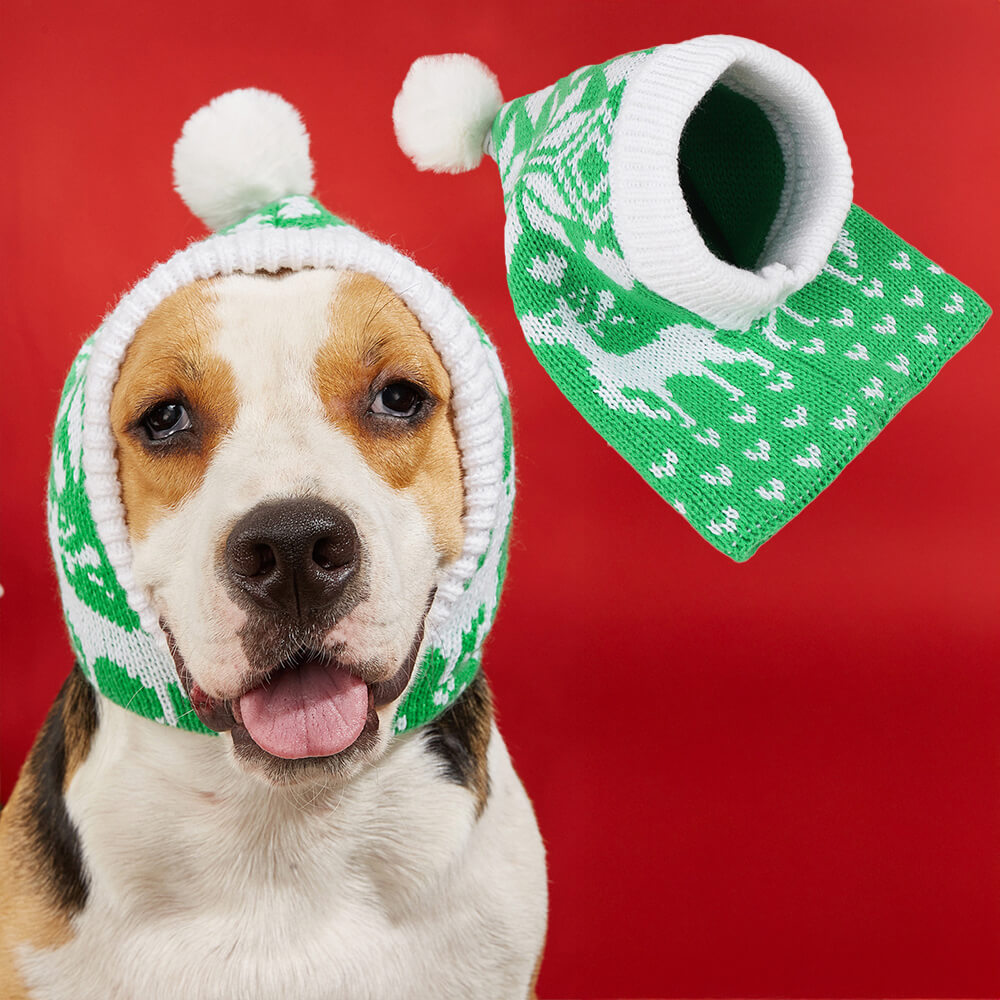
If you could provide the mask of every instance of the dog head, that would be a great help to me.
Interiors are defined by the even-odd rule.
[[[110,416],[136,583],[144,590],[169,639],[179,675],[202,722],[214,729],[231,732],[236,759],[278,780],[318,770],[346,775],[385,749],[392,707],[410,680],[423,635],[425,618],[442,571],[461,554],[464,539],[462,474],[452,418],[450,378],[427,333],[397,294],[375,277],[341,270],[317,269],[266,275],[239,274],[194,282],[163,300],[140,325],[125,355],[111,401]]]
[[[407,731],[440,716],[473,678],[499,600],[514,493],[510,411],[504,377],[489,338],[445,286],[402,254],[333,215],[314,197],[308,135],[296,110],[276,95],[248,88],[223,94],[190,117],[174,149],[174,187],[213,234],[178,251],[125,294],[79,352],[70,370],[56,420],[47,508],[49,536],[72,645],[84,675],[110,700],[164,726],[231,733],[236,761],[276,780],[350,774],[384,750],[391,733]]]

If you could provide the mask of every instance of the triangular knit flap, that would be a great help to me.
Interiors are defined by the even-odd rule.
[[[815,81],[790,59],[746,39],[713,36],[627,55],[577,71],[547,88],[503,105],[491,124],[485,147],[499,165],[506,211],[505,243],[509,289],[526,337],[546,371],[590,424],[713,546],[743,561],[818,494],[984,324],[990,310],[977,295],[851,202],[850,164],[832,110]]]

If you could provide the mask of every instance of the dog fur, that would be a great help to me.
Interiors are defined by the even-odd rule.
[[[332,757],[279,761],[247,739],[205,736],[152,723],[96,694],[76,668],[57,698],[0,820],[0,980],[8,997],[223,1000],[525,997],[533,992],[547,920],[544,851],[532,810],[494,722],[488,684],[481,674],[444,716],[408,735],[391,737],[393,678],[415,654],[437,578],[462,548],[462,473],[449,411],[450,382],[425,333],[397,296],[371,277],[328,270],[219,278],[190,285],[161,304],[140,328],[123,364],[110,408],[135,573],[172,638],[179,667],[210,704],[228,705],[256,684],[306,636],[392,699],[368,709],[379,717],[370,738]],[[356,527],[363,556],[335,617],[319,616],[304,632],[240,601],[220,570],[227,536],[239,518],[265,502],[311,497],[344,511]],[[141,437],[141,416],[157,399],[183,397],[195,417],[185,446],[151,450]],[[427,410],[408,426],[372,419],[367,402],[377,387],[402,378],[424,389]]]

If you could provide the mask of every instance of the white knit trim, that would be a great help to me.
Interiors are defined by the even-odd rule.
[[[110,562],[144,630],[156,640],[171,675],[173,671],[165,636],[146,595],[136,587],[122,502],[110,415],[111,397],[125,353],[139,326],[167,296],[196,280],[237,272],[276,271],[283,268],[339,268],[372,274],[393,289],[417,317],[449,372],[453,386],[454,422],[463,472],[466,535],[463,550],[440,584],[425,626],[428,643],[452,645],[440,634],[486,553],[492,528],[505,529],[510,506],[503,489],[503,422],[499,394],[506,391],[502,376],[465,310],[445,286],[402,254],[347,225],[307,230],[264,228],[214,236],[178,252],[127,293],[95,335],[85,385],[82,461],[93,520]],[[488,592],[489,583],[470,590]]]
[[[850,158],[832,107],[816,80],[799,64],[767,46],[737,36],[713,35],[654,49],[629,79],[615,123],[609,157],[610,197],[614,228],[631,274],[653,291],[724,329],[744,329],[813,279],[824,265],[851,207],[853,188]],[[677,167],[681,132],[698,103],[717,81],[756,101],[773,125],[786,162],[785,188],[757,270],[742,269],[718,259],[701,239],[683,196]]]

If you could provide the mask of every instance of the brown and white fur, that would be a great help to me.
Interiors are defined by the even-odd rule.
[[[200,710],[224,708],[264,677],[306,635],[362,675],[371,692],[365,738],[334,757],[281,761],[231,732],[211,737],[150,722],[95,693],[76,669],[55,702],[0,820],[0,993],[7,998],[245,1000],[523,998],[533,993],[547,920],[544,852],[532,810],[493,720],[489,689],[481,676],[444,716],[410,735],[390,735],[401,664],[412,663],[438,575],[459,552],[463,540],[461,470],[449,409],[450,380],[423,330],[399,298],[372,277],[326,270],[234,276],[196,283],[168,298],[146,319],[128,350],[112,400],[111,415],[136,576],[168,630],[186,683],[201,695]],[[334,506],[354,521],[361,553],[355,590],[335,614],[289,624],[237,598],[222,566],[232,525],[262,504],[305,497]],[[399,379],[425,388],[428,408],[406,428],[369,419],[371,393]],[[158,450],[142,437],[141,418],[157,400],[184,398],[193,422],[184,446]]]

